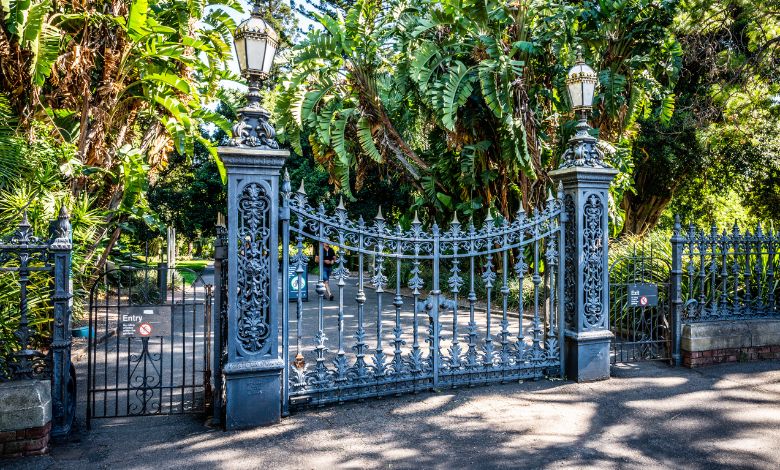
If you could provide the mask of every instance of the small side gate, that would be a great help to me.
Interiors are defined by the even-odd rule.
[[[671,360],[672,336],[670,317],[671,305],[670,290],[670,263],[651,251],[647,252],[642,248],[639,252],[635,247],[631,256],[623,256],[610,265],[610,328],[614,336],[612,343],[611,360],[612,364],[637,362],[647,360]]]
[[[210,325],[212,286],[189,269],[169,269],[163,264],[157,267],[123,267],[106,271],[93,286],[90,291],[87,398],[87,423],[99,418],[204,412],[210,387],[209,355],[211,336]]]

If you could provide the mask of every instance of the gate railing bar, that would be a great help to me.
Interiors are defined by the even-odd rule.
[[[560,360],[560,377],[565,378],[565,360],[566,356],[564,335],[565,325],[565,260],[566,240],[565,236],[566,230],[566,224],[570,222],[568,219],[568,214],[566,210],[561,210],[559,218],[559,222],[558,269],[557,287],[558,293],[558,341]],[[558,184],[557,199],[561,201],[565,200],[562,182]],[[522,311],[521,309],[520,321],[522,322]],[[522,283],[521,285],[521,298],[522,296]]]
[[[433,384],[434,389],[438,388],[439,384],[439,373],[441,366],[440,341],[440,334],[441,326],[439,320],[439,312],[441,300],[441,292],[439,283],[440,269],[440,233],[438,225],[435,222],[432,227],[433,243],[433,270],[432,289],[431,294],[434,298],[434,302],[431,310],[429,314],[432,322],[432,339],[431,344],[432,348]]]
[[[682,261],[683,245],[684,239],[681,233],[681,224],[679,215],[676,215],[674,220],[673,235],[671,239],[672,255],[672,263],[670,285],[671,283],[671,311],[672,333],[672,359],[675,366],[680,366],[682,362],[681,349],[681,344],[682,326],[681,322],[682,314]],[[726,275],[723,278],[725,292]],[[725,259],[724,257],[723,269],[726,269]]]
[[[281,266],[282,272],[280,276],[282,284],[282,351],[284,367],[282,371],[282,416],[289,416],[289,382],[290,378],[289,339],[289,284],[290,280],[289,275],[289,257],[290,235],[289,227],[290,219],[289,196],[291,188],[287,171],[285,168],[285,176],[282,183],[281,191],[283,195],[280,207],[279,218],[282,228],[282,262]],[[298,288],[298,296],[300,299],[300,288]],[[301,281],[299,275],[297,281]]]

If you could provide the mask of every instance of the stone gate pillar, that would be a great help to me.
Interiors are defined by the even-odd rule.
[[[583,118],[578,125],[576,134],[571,138],[559,168],[549,174],[554,180],[562,182],[564,193],[564,207],[567,213],[564,281],[565,347],[566,374],[568,378],[581,382],[607,379],[610,375],[610,344],[612,337],[609,327],[608,192],[610,184],[617,172],[603,161],[603,155],[596,145],[598,140],[588,134],[589,126]]]
[[[250,82],[249,104],[239,111],[238,121],[233,130],[234,137],[228,145],[219,147],[218,152],[226,168],[228,180],[227,253],[228,257],[227,320],[227,362],[223,370],[225,381],[225,427],[229,430],[253,427],[278,422],[281,416],[281,375],[283,367],[278,340],[278,249],[279,173],[290,152],[278,148],[274,131],[268,122],[269,113],[260,106],[257,84]]]

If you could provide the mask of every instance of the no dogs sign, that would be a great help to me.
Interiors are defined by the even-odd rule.
[[[132,306],[120,307],[119,315],[118,334],[124,337],[151,337],[168,336],[171,332],[170,324],[171,318],[171,305],[156,305],[154,306]]]

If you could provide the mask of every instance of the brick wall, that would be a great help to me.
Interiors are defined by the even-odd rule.
[[[691,368],[727,362],[739,362],[772,359],[780,359],[780,345],[776,346],[767,346],[749,347],[718,349],[692,352],[683,350],[683,364]]]
[[[43,454],[47,452],[51,427],[51,421],[45,426],[21,430],[0,432],[0,457],[4,457],[9,458]]]

